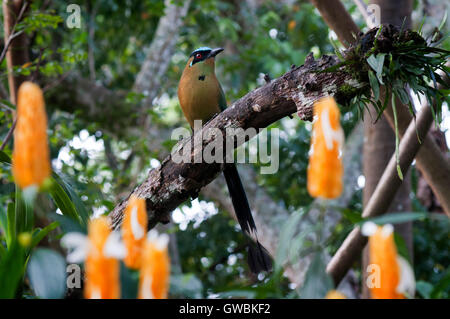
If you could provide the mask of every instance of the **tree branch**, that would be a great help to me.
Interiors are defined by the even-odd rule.
[[[304,65],[291,70],[281,77],[249,93],[214,118],[209,122],[191,138],[179,142],[175,149],[179,150],[195,140],[202,141],[201,136],[210,128],[219,129],[226,137],[226,128],[240,128],[244,129],[253,128],[257,129],[266,127],[276,121],[297,111],[302,120],[312,120],[312,108],[314,101],[328,95],[334,95],[339,102],[345,104],[348,97],[340,94],[339,88],[344,85],[359,88],[365,85],[354,80],[348,72],[320,72],[339,63],[336,57],[325,56],[315,61],[311,53],[307,58]],[[169,155],[162,163],[159,168],[151,170],[146,181],[135,189],[132,193],[139,197],[146,198],[149,215],[149,225],[153,226],[158,222],[168,222],[170,212],[190,197],[195,197],[200,189],[212,181],[223,169],[223,164],[210,163],[175,163]],[[123,210],[127,203],[127,199],[118,204],[110,216],[115,228],[121,224]],[[215,141],[216,135],[203,139],[202,143],[195,143],[191,153],[191,162],[193,162],[194,154],[201,152],[203,146]]]
[[[332,30],[335,32],[340,42],[346,47],[348,47],[352,44],[356,42],[356,38],[361,32],[357,25],[353,21],[350,15],[345,8],[342,3],[338,0],[309,0],[319,11],[322,17],[330,28]]]

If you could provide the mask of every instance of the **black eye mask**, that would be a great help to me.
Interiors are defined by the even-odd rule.
[[[195,63],[203,61],[208,57],[211,50],[197,50],[199,51],[195,51],[189,56],[191,57],[193,56],[194,58],[190,65],[191,66],[193,66]]]

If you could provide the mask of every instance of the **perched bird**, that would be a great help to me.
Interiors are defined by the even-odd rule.
[[[212,49],[207,47],[202,47],[192,52],[185,67],[180,80],[178,88],[178,96],[182,110],[187,120],[193,129],[195,120],[201,120],[205,123],[218,113],[224,110],[227,106],[225,96],[222,88],[215,74],[215,56],[224,50],[221,48]],[[251,271],[255,273],[262,271],[267,271],[271,269],[271,260],[266,249],[259,243],[256,233],[256,226],[252,216],[248,201],[235,164],[231,163],[226,165],[223,171],[231,198],[237,219],[244,234],[253,238],[255,242],[249,241],[248,252],[248,261]]]

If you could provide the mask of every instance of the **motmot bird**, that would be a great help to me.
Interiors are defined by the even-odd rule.
[[[212,49],[207,47],[202,47],[192,52],[183,71],[178,88],[178,97],[184,115],[193,129],[195,120],[200,120],[205,123],[218,113],[224,110],[227,106],[227,104],[223,90],[215,74],[215,57],[224,50],[221,48]],[[252,272],[257,273],[261,271],[267,271],[271,269],[271,260],[266,249],[259,243],[256,232],[256,228],[245,192],[236,167],[234,163],[227,163],[223,171],[235,212],[238,221],[244,234],[253,238],[255,242],[249,241],[248,252],[248,263]]]

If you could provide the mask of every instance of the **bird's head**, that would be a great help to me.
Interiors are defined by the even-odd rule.
[[[212,49],[208,47],[202,47],[193,51],[190,56],[188,62],[188,66],[191,67],[196,67],[201,66],[203,67],[205,65],[214,67],[214,60],[215,56],[224,50],[223,48],[218,48]]]

